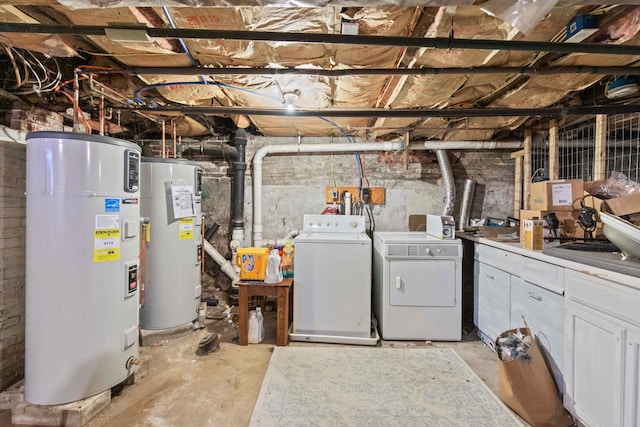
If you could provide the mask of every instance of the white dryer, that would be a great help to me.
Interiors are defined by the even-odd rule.
[[[303,231],[295,240],[293,306],[293,321],[289,339],[296,341],[303,341],[371,345],[375,345],[378,340],[377,330],[372,325],[371,294],[371,240],[365,232],[365,217],[352,215],[305,215]]]
[[[373,279],[374,310],[382,338],[386,340],[419,340],[460,341],[462,333],[462,247],[460,239],[439,239],[428,235],[424,232],[374,232]]]

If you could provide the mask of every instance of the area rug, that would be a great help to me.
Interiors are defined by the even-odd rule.
[[[342,347],[338,348],[320,347],[275,347],[250,421],[250,426],[465,426],[491,426],[502,427],[523,425],[485,385],[453,349],[413,349]]]

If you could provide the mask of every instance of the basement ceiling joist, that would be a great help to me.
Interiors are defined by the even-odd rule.
[[[107,94],[106,107],[126,111],[124,129],[133,129],[133,139],[160,132],[159,122],[176,123],[180,116],[203,125],[186,129],[184,137],[216,132],[234,124],[268,136],[360,136],[373,139],[406,131],[419,138],[456,139],[460,136],[490,139],[495,135],[513,138],[529,121],[571,114],[590,114],[639,111],[640,99],[636,94],[616,100],[604,96],[609,83],[618,76],[632,77],[640,74],[640,7],[560,0],[527,35],[477,6],[483,1],[465,2],[372,1],[364,5],[349,1],[302,2],[242,1],[150,1],[139,7],[139,2],[112,0],[8,0],[12,4],[0,6],[0,39],[19,69],[29,54],[23,49],[48,55],[46,60],[78,65],[80,107],[86,111],[96,111],[96,98]],[[73,85],[60,86],[49,96],[34,92],[28,97],[29,85],[12,88],[12,67],[8,67],[4,90],[37,104],[65,111]],[[598,24],[595,33],[581,43],[565,43],[567,23],[579,14],[587,14]],[[284,113],[285,94],[293,94],[298,111],[291,115]],[[358,34],[343,34],[346,25]]]

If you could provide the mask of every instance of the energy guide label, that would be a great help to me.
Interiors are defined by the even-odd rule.
[[[191,239],[193,238],[194,220],[193,218],[183,218],[179,220],[179,240]]]
[[[119,215],[96,215],[96,219],[94,233],[94,262],[102,262],[116,260],[120,259],[120,238]]]

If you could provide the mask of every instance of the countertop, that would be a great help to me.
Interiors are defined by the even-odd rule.
[[[623,260],[619,253],[591,252],[572,250],[555,247],[547,248],[541,251],[525,249],[519,241],[513,242],[506,242],[484,237],[475,236],[470,233],[463,233],[457,232],[456,237],[495,247],[504,250],[516,253],[521,255],[592,275],[636,288],[640,288],[640,262],[632,260]]]

